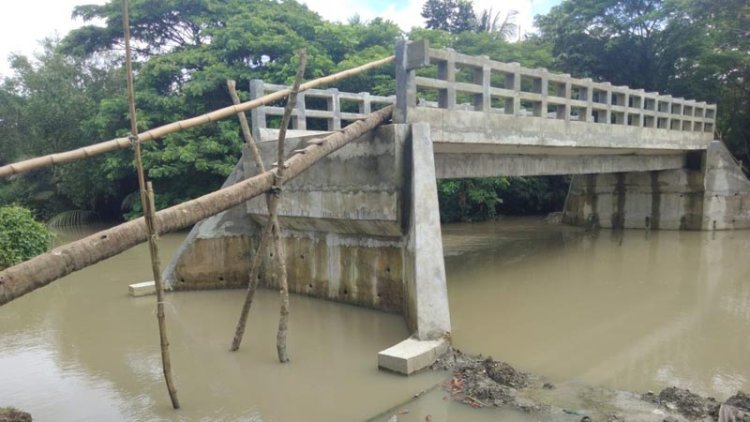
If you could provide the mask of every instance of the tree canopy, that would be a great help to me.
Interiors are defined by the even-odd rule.
[[[428,39],[435,48],[449,47],[464,53],[558,71],[720,104],[716,131],[740,157],[750,163],[750,6],[743,0],[566,0],[536,20],[539,34],[529,34],[516,43],[513,10],[477,10],[471,0],[426,0],[422,12],[427,28],[414,28],[406,35],[392,22],[377,18],[366,22],[355,15],[346,23],[329,22],[295,0],[129,0],[135,59],[137,112],[140,129],[158,126],[232,104],[224,85],[227,78],[237,80],[241,98],[246,101],[250,79],[262,79],[270,83],[290,84],[296,68],[294,51],[303,46],[308,50],[307,80],[391,55],[396,38]],[[38,57],[12,56],[13,75],[0,82],[0,164],[38,155],[66,150],[127,134],[129,128],[123,64],[122,13],[121,0],[111,0],[102,5],[80,5],[73,14],[88,23],[60,40],[46,40]],[[109,155],[28,174],[0,184],[0,202],[25,204],[41,219],[69,210],[82,210],[110,217],[138,215],[140,207],[131,151],[120,151]],[[217,189],[235,165],[243,142],[237,121],[229,120],[175,134],[145,145],[143,155],[149,178],[153,180],[159,209]],[[440,189],[445,198],[465,198],[441,202],[461,208],[445,212],[459,220],[475,213],[490,217],[497,212],[544,211],[565,195],[562,179],[529,180],[500,178],[495,180],[443,182]],[[387,95],[395,93],[394,69],[387,67],[338,82],[339,90]]]

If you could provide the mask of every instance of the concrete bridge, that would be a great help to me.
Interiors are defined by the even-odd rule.
[[[750,184],[721,143],[713,140],[717,106],[535,69],[431,48],[424,42],[401,43],[396,47],[396,97],[382,97],[364,93],[346,93],[333,89],[301,92],[288,137],[289,154],[386,104],[397,104],[392,124],[382,126],[343,148],[285,187],[279,211],[286,250],[290,289],[297,293],[403,314],[413,337],[379,354],[379,366],[407,374],[427,366],[447,347],[451,330],[442,249],[436,179],[499,176],[574,175],[563,216],[569,224],[622,228],[715,230],[750,227]],[[241,288],[247,284],[250,262],[267,217],[264,199],[257,199],[196,224],[164,274],[173,289]],[[252,126],[267,168],[273,164],[278,130],[270,128],[278,121],[283,109],[267,106],[252,111]],[[230,184],[258,173],[250,154],[246,152],[225,184]],[[251,93],[254,98],[286,87],[252,81]],[[268,256],[260,274],[265,287],[276,288]]]

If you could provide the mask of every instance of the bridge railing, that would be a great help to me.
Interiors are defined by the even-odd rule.
[[[523,67],[517,63],[505,63],[491,60],[486,56],[477,57],[458,53],[450,49],[431,49],[425,43],[411,43],[403,48],[400,64],[404,63],[399,86],[408,90],[403,99],[408,106],[398,108],[405,113],[407,107],[433,107],[452,110],[457,109],[564,120],[694,132],[713,132],[715,127],[716,105],[620,86],[614,86],[610,83],[574,78],[567,74],[552,73],[543,68],[534,69]]]
[[[291,128],[298,130],[310,130],[331,131],[338,130],[352,122],[366,118],[370,113],[395,102],[395,96],[388,97],[373,95],[367,92],[357,93],[342,92],[335,88],[322,90],[317,88],[298,93],[296,108],[292,111]],[[256,139],[261,139],[260,132],[268,128],[270,119],[276,117],[279,121],[284,112],[283,106],[262,106],[252,110],[251,115],[252,124]],[[259,98],[269,93],[280,91],[290,87],[284,85],[268,84],[261,80],[251,80],[250,85],[251,99]]]

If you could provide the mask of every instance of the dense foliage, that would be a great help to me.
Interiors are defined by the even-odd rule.
[[[252,78],[274,83],[289,83],[296,69],[294,51],[305,46],[309,59],[305,78],[311,79],[393,54],[394,40],[400,37],[427,38],[434,47],[450,47],[460,52],[559,71],[719,103],[718,130],[736,154],[750,161],[750,9],[745,0],[567,0],[536,20],[541,33],[515,43],[506,40],[515,37],[512,10],[476,10],[470,0],[427,0],[423,8],[427,28],[415,28],[405,35],[394,23],[380,19],[365,22],[355,16],[347,23],[330,23],[295,0],[131,0],[131,21],[135,47],[136,91],[139,127],[145,129],[196,115],[230,104],[224,80],[236,79],[243,99],[248,97],[246,88]],[[0,164],[86,145],[126,134],[129,129],[122,57],[121,0],[110,0],[107,4],[78,6],[73,13],[91,24],[70,32],[63,40],[46,40],[36,61],[20,55],[11,58],[13,75],[0,82]],[[137,215],[140,209],[131,151],[124,151],[31,173],[0,184],[0,203],[19,203],[33,210],[34,215],[44,220],[71,209],[108,218]],[[242,139],[237,121],[232,119],[176,134],[144,146],[144,158],[160,209],[218,188],[239,158]],[[502,178],[440,182],[441,208],[445,220],[483,219],[504,213],[542,213],[561,207],[568,179],[558,178]],[[393,68],[387,67],[336,83],[341,91],[368,91],[382,95],[394,93]]]
[[[0,270],[45,252],[49,247],[53,239],[51,232],[43,225],[34,220],[29,210],[16,206],[0,207]]]
[[[537,17],[537,23],[543,40],[552,47],[553,67],[580,76],[585,76],[638,88],[717,103],[719,112],[717,133],[746,164],[750,162],[750,4],[745,0],[566,0],[551,10],[549,14]]]

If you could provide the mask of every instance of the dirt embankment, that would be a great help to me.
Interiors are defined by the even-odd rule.
[[[0,407],[0,422],[31,422],[32,418],[30,414],[26,412],[20,411],[14,408],[10,407]]]
[[[452,371],[452,377],[443,385],[447,395],[454,400],[476,408],[489,407],[510,407],[536,415],[547,420],[574,421],[653,421],[657,422],[694,421],[750,422],[750,396],[741,392],[721,403],[712,398],[705,398],[687,390],[671,387],[662,390],[658,395],[651,392],[641,395],[572,383],[553,385],[536,376],[519,371],[506,363],[494,360],[490,357],[472,356],[452,349],[432,366],[434,370]]]

